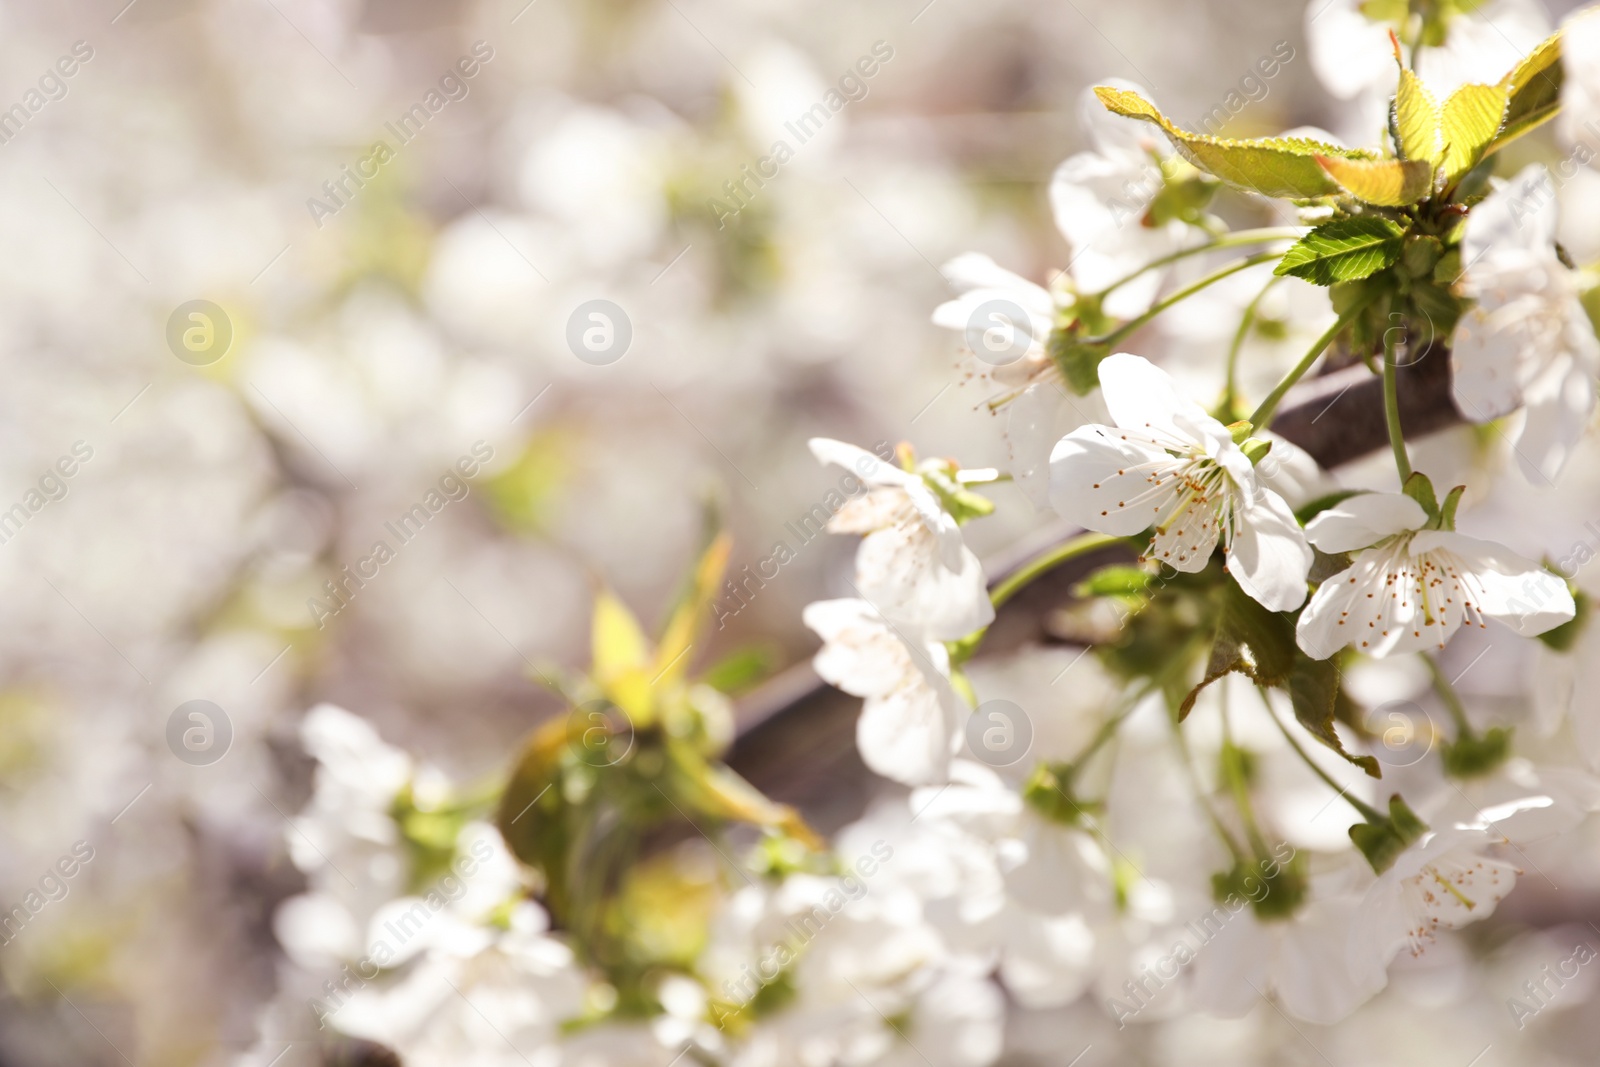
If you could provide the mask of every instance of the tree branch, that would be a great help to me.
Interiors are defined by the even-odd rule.
[[[822,683],[806,661],[779,674],[739,703],[738,734],[728,759],[732,766],[771,797],[798,807],[819,831],[832,831],[857,816],[877,784],[857,755],[854,734],[861,701]],[[1388,446],[1381,378],[1363,365],[1353,365],[1304,382],[1289,395],[1293,405],[1282,410],[1271,425],[1274,432],[1307,450],[1324,468],[1334,468]],[[1072,586],[1103,563],[1132,556],[1116,547],[1066,562],[1029,585],[1001,609],[984,642],[981,655],[988,656],[1051,640],[1046,627],[1050,614],[1069,600]],[[1398,368],[1399,410],[1409,442],[1460,422],[1450,395],[1450,352],[1443,344],[1430,344],[1412,364]],[[1081,532],[1061,522],[1041,529],[986,565],[992,587],[1048,547]]]

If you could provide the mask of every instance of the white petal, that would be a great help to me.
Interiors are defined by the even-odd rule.
[[[857,744],[864,763],[877,774],[908,785],[926,785],[943,781],[947,775],[956,734],[956,709],[953,696],[946,698],[924,679],[916,683],[903,684],[888,694],[867,698],[857,723]]]
[[[1516,445],[1518,461],[1525,477],[1535,484],[1553,483],[1568,462],[1584,432],[1596,403],[1595,380],[1592,365],[1583,360],[1566,357],[1555,360],[1547,373],[1525,391],[1527,415]],[[1582,336],[1590,347],[1596,346],[1595,336],[1585,318]],[[1579,307],[1575,314],[1583,316]]]
[[[1368,547],[1393,534],[1420,528],[1427,522],[1427,514],[1417,502],[1410,497],[1399,493],[1369,493],[1351,497],[1319,513],[1305,528],[1305,536],[1311,544],[1328,553],[1346,552]]]
[[[907,483],[904,488],[912,507],[916,510],[925,528],[936,538],[940,557],[946,567],[959,570],[964,549],[964,542],[956,519],[945,511],[939,499],[929,487],[918,477],[913,476],[913,480]]]
[[[836,440],[818,437],[809,440],[808,445],[815,458],[821,463],[838,465],[852,472],[868,485],[905,487],[913,484],[922,485],[921,478],[881,459],[872,453],[853,445]]]
[[[1109,872],[1104,853],[1095,840],[1083,832],[1051,822],[1029,811],[1025,814],[1021,841],[1026,847],[1026,858],[1004,876],[1007,891],[1018,903],[1041,915],[1058,915],[1081,909],[1094,894],[1094,888],[1110,883]]]
[[[1275,434],[1268,432],[1260,435],[1273,443],[1270,451],[1255,467],[1255,476],[1259,484],[1281,496],[1291,509],[1296,509],[1339,490],[1339,486],[1304,449]]]
[[[1094,934],[1080,915],[1045,918],[1015,908],[1007,916],[1004,950],[999,970],[1000,978],[1021,1005],[1032,1009],[1060,1007],[1078,998],[1087,986],[1091,976],[1095,942]]]
[[[1414,538],[1411,551],[1419,554],[1439,548],[1456,555],[1481,585],[1479,608],[1483,613],[1504,623],[1522,636],[1536,636],[1572,619],[1575,613],[1574,601],[1565,581],[1529,560],[1498,544],[1449,531],[1423,531]]]
[[[867,534],[891,526],[906,519],[912,510],[907,494],[900,487],[878,487],[846,500],[826,522],[826,528],[829,532]]]
[[[802,612],[803,623],[823,638],[824,644],[814,659],[815,670],[824,680],[853,695],[865,697],[890,691],[905,678],[908,667],[904,646],[889,629],[876,609],[863,599],[838,599],[811,603]]]
[[[1050,459],[1053,445],[1064,433],[1059,425],[1070,411],[1054,384],[1039,382],[1030,385],[1006,406],[1006,440],[1010,457],[1010,472],[1014,482],[1035,506],[1041,508],[1049,505],[1050,483]]]
[[[1386,581],[1390,553],[1369,550],[1359,555],[1349,568],[1325,580],[1312,596],[1296,626],[1296,639],[1300,648],[1314,659],[1325,659],[1347,644],[1371,655],[1382,655],[1388,650],[1382,645],[1386,640],[1379,631],[1388,627],[1383,623],[1368,625],[1383,618],[1382,612],[1392,601]]]
[[[1579,11],[1563,24],[1563,44],[1565,76],[1562,87],[1561,110],[1558,120],[1564,141],[1570,144],[1589,141],[1589,123],[1600,121],[1600,18],[1591,6]]]
[[[1319,902],[1315,900],[1306,905],[1302,913],[1283,924],[1274,983],[1279,1000],[1288,1013],[1318,1025],[1332,1025],[1347,1017],[1386,985],[1386,973],[1367,958],[1354,967],[1347,948],[1358,917],[1358,901]]]
[[[1179,488],[1170,475],[1176,464],[1166,453],[1142,437],[1109,427],[1087,426],[1073,431],[1057,443],[1050,457],[1050,503],[1065,518],[1089,529],[1118,536],[1131,536],[1151,526]],[[1158,477],[1164,484],[1153,484]]]
[[[936,536],[919,523],[903,523],[868,534],[858,551],[856,572],[858,591],[878,608],[886,618],[907,632],[918,632],[937,640],[957,640],[994,621],[994,612],[981,563],[967,547],[958,544],[956,569],[945,566]]]
[[[1189,924],[1189,930],[1204,930],[1211,938],[1198,946],[1192,967],[1194,974],[1193,997],[1196,1006],[1218,1016],[1235,1018],[1245,1015],[1259,1004],[1261,995],[1268,992],[1270,969],[1274,953],[1273,936],[1267,925],[1257,920],[1247,903],[1234,912],[1227,905],[1216,904],[1208,914]]]
[[[1303,603],[1307,594],[1307,576],[1314,558],[1304,533],[1284,500],[1271,491],[1261,489],[1259,497],[1242,515],[1228,555],[1228,570],[1242,590],[1270,611],[1292,611]]]
[[[1342,100],[1350,100],[1377,84],[1392,90],[1394,80],[1394,63],[1385,25],[1367,19],[1358,6],[1358,0],[1325,0],[1305,6],[1306,36],[1310,49],[1311,64],[1318,78],[1331,94]]]
[[[1533,162],[1472,208],[1463,235],[1463,262],[1469,264],[1469,286],[1472,268],[1496,257],[1518,252],[1547,254],[1556,237],[1557,199],[1550,174],[1543,164]]]
[[[1006,295],[1022,304],[1026,310],[1049,316],[1053,309],[1053,302],[1047,290],[1035,283],[996,264],[991,257],[977,253],[966,253],[949,260],[940,271],[958,291],[991,290]]]
[[[1452,343],[1452,392],[1458,411],[1470,422],[1484,422],[1500,418],[1522,405],[1522,387],[1519,379],[1522,351],[1528,340],[1526,331],[1503,323],[1495,317],[1496,305],[1480,304],[1468,309],[1457,324]]]
[[[1224,440],[1231,440],[1223,427],[1191,399],[1184,395],[1170,375],[1141,356],[1118,352],[1106,358],[1099,366],[1099,377],[1105,402],[1114,422],[1122,429],[1135,429],[1161,435],[1169,434],[1180,440],[1197,444],[1209,443],[1203,435],[1219,436]]]

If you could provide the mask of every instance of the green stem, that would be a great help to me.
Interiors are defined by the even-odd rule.
[[[1390,337],[1390,333],[1386,331],[1384,339],[1383,366],[1382,370],[1384,406],[1389,438],[1401,484],[1405,484],[1412,472],[1408,457],[1399,414],[1396,367],[1394,360],[1394,344]]]
[[[1245,851],[1225,825],[1206,794],[1194,764],[1193,758],[1182,729],[1182,725],[1173,717],[1171,723],[1173,727],[1175,742],[1179,750],[1182,763],[1196,797],[1216,832],[1238,864],[1249,862]]]
[[[1224,748],[1223,771],[1236,807],[1239,812],[1248,842],[1257,855],[1264,856],[1270,853],[1256,818],[1247,783],[1237,771],[1237,762],[1228,757],[1228,753],[1242,751],[1232,741],[1227,692],[1223,690],[1220,707]]]
[[[992,604],[998,609],[1040,575],[1067,561],[1111,545],[1123,542],[1127,539],[1099,533],[1085,533],[1054,546],[1028,561],[997,584],[990,594]]]
[[[1257,318],[1259,306],[1268,293],[1281,278],[1273,275],[1246,307],[1228,353],[1222,408],[1229,417],[1223,421],[1231,421],[1237,398],[1237,372],[1239,359],[1245,339]]]
[[[1157,680],[1153,680],[1125,699],[1123,705],[1106,718],[1095,735],[1073,759],[1068,766],[1067,781],[1073,781],[1084,766],[1102,747],[1116,735],[1121,726],[1158,684]]]
[[[1339,785],[1321,766],[1314,762],[1272,707],[1266,691],[1258,688],[1261,697],[1269,715],[1278,726],[1291,747],[1314,773],[1326,784],[1353,806],[1359,814],[1370,823],[1375,823],[1385,818],[1384,814],[1350,794],[1347,788]]]
[[[1360,302],[1343,313],[1329,329],[1315,341],[1307,353],[1262,402],[1249,419],[1256,433],[1266,429],[1285,394],[1299,381],[1333,341],[1371,302],[1370,298]]]
[[[1450,713],[1458,732],[1458,737],[1463,738],[1474,736],[1475,732],[1470,725],[1464,706],[1450,681],[1445,675],[1434,658],[1425,654],[1419,654],[1431,674],[1434,688]]]
[[[1073,780],[1095,753],[1117,734],[1121,726],[1146,698],[1168,683],[1176,675],[1186,669],[1191,657],[1205,641],[1201,636],[1182,645],[1161,669],[1147,679],[1145,683],[1125,698],[1122,704],[1111,713],[1088,744],[1075,756],[1069,766],[1068,781]]]
[[[1134,280],[1151,270],[1190,257],[1208,252],[1278,240],[1295,241],[1304,235],[1305,229],[1263,228],[1226,234],[1203,244],[1186,248],[1150,261],[1131,273],[1115,281],[1095,295],[1102,298],[1114,290]]]
[[[1153,305],[1144,313],[1124,323],[1107,335],[1088,339],[1089,343],[1111,346],[1133,333],[1167,309],[1210,286],[1238,272],[1279,257],[1277,251],[1253,255],[1212,273],[1185,287]]]

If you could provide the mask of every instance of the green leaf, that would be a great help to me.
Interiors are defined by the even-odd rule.
[[[560,786],[563,757],[568,750],[567,724],[564,717],[550,721],[536,731],[524,749],[501,798],[495,822],[513,855],[544,875],[548,902],[557,915],[565,915],[567,877],[566,860],[573,841],[572,824],[565,818],[566,806]]]
[[[1549,120],[1559,111],[1564,74],[1562,60],[1562,34],[1558,31],[1539,45],[1500,81],[1499,87],[1507,92],[1509,100],[1502,126],[1491,147],[1496,149]]]
[[[723,693],[733,695],[747,690],[769,676],[779,661],[777,650],[773,647],[762,645],[736,650],[710,666],[700,677],[700,681]]]
[[[1400,207],[1416,203],[1432,192],[1434,165],[1426,160],[1355,160],[1318,156],[1318,163],[1347,192],[1366,203],[1388,207]]]
[[[1301,654],[1297,656],[1287,686],[1297,721],[1326,746],[1361,768],[1371,777],[1380,778],[1381,773],[1376,759],[1370,756],[1354,756],[1346,751],[1334,727],[1336,700],[1340,685],[1340,670],[1333,660],[1313,660]]]
[[[651,651],[644,631],[629,609],[609,590],[602,589],[596,597],[592,623],[592,676],[602,691],[641,726],[653,716],[649,684],[653,673],[649,668]]]
[[[1190,133],[1174,125],[1152,104],[1134,92],[1098,85],[1094,90],[1101,103],[1114,113],[1160,126],[1185,160],[1230,184],[1271,197],[1305,199],[1339,194],[1340,187],[1319,164],[1316,158],[1373,159],[1372,154],[1303,138],[1279,138],[1235,140]]]
[[[715,598],[731,552],[732,540],[729,534],[722,532],[712,538],[697,563],[664,629],[652,669],[652,685],[671,685],[685,677],[691,657],[687,654],[698,638],[700,628],[709,614],[708,607]]]
[[[1442,108],[1441,133],[1444,144],[1444,157],[1441,164],[1447,182],[1453,182],[1468,171],[1480,160],[1500,129],[1507,109],[1508,99],[1507,90],[1499,86],[1468,84],[1460,87],[1446,101]]]
[[[1261,686],[1281,686],[1289,679],[1297,657],[1293,623],[1288,615],[1268,610],[1246,594],[1230,577],[1223,585],[1216,634],[1204,677],[1184,698],[1179,707],[1180,721],[1188,715],[1202,690],[1228,672],[1245,673]]]
[[[1436,167],[1444,160],[1444,147],[1441,129],[1442,115],[1437,101],[1416,74],[1409,69],[1401,68],[1399,85],[1394,104],[1393,123],[1401,158],[1413,161],[1425,161]]]
[[[1185,695],[1178,707],[1178,718],[1180,723],[1188,717],[1201,692],[1211,684],[1230,672],[1246,670],[1241,645],[1236,635],[1232,633],[1223,624],[1219,626],[1203,679]]]
[[[1320,285],[1363,279],[1392,265],[1402,255],[1404,230],[1397,223],[1375,216],[1360,216],[1332,221],[1307,234],[1288,250],[1274,271],[1278,276],[1292,275]]]

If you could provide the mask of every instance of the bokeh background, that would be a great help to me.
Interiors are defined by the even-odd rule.
[[[10,907],[80,840],[95,857],[0,958],[0,1065],[242,1063],[277,984],[272,908],[302,883],[286,856],[284,826],[310,788],[296,727],[308,706],[332,700],[374,721],[386,737],[465,780],[493,773],[555,700],[531,679],[531,665],[583,663],[589,598],[600,575],[649,620],[659,617],[714,507],[736,537],[733,568],[755,563],[836,481],[804,449],[808,436],[900,442],[976,466],[1005,460],[1001,423],[966,380],[958,338],[928,321],[950,290],[938,266],[973,249],[1039,280],[1067,260],[1044,194],[1053,167],[1085,143],[1077,106],[1084,87],[1112,75],[1143,83],[1180,119],[1205,115],[1281,41],[1296,55],[1226,129],[1237,136],[1340,121],[1306,57],[1304,5],[1280,0],[1048,2],[945,0],[77,0],[0,6],[0,109],[22,102],[27,120],[0,126],[0,509],[25,509],[0,546],[0,901]],[[779,665],[803,661],[815,645],[798,620],[807,601],[842,593],[853,544],[814,540],[714,636],[718,650],[761,644]],[[1151,1027],[1122,1046],[1140,1062],[1318,1062],[1283,1021],[1260,1012],[1246,1023]],[[1499,1003],[1469,971],[1453,993],[1392,991],[1367,1012],[1363,1041],[1409,1041],[1423,1063],[1456,1023]],[[481,470],[338,614],[318,619],[307,605],[476,448]],[[879,70],[734,216],[726,186],[875,47]],[[167,738],[175,708],[199,698],[223,708],[233,736],[224,759],[201,767],[177,759]],[[575,310],[596,299],[622,310],[632,339],[615,363],[580,360],[567,339]],[[1000,553],[1041,521],[1020,492],[999,487],[1000,514],[968,530],[979,555]],[[214,361],[178,358],[193,300],[228,339]],[[1541,1019],[1569,1063],[1593,1062],[1577,1010]],[[1010,1055],[1055,1063],[1050,1024],[1022,1016]],[[433,90],[446,101],[405,144],[389,129]],[[1229,329],[1199,318],[1161,342],[1214,342]],[[381,138],[394,150],[359,187],[351,179]],[[478,60],[474,76],[440,86],[465,56]],[[72,76],[42,81],[69,54],[79,59]]]

